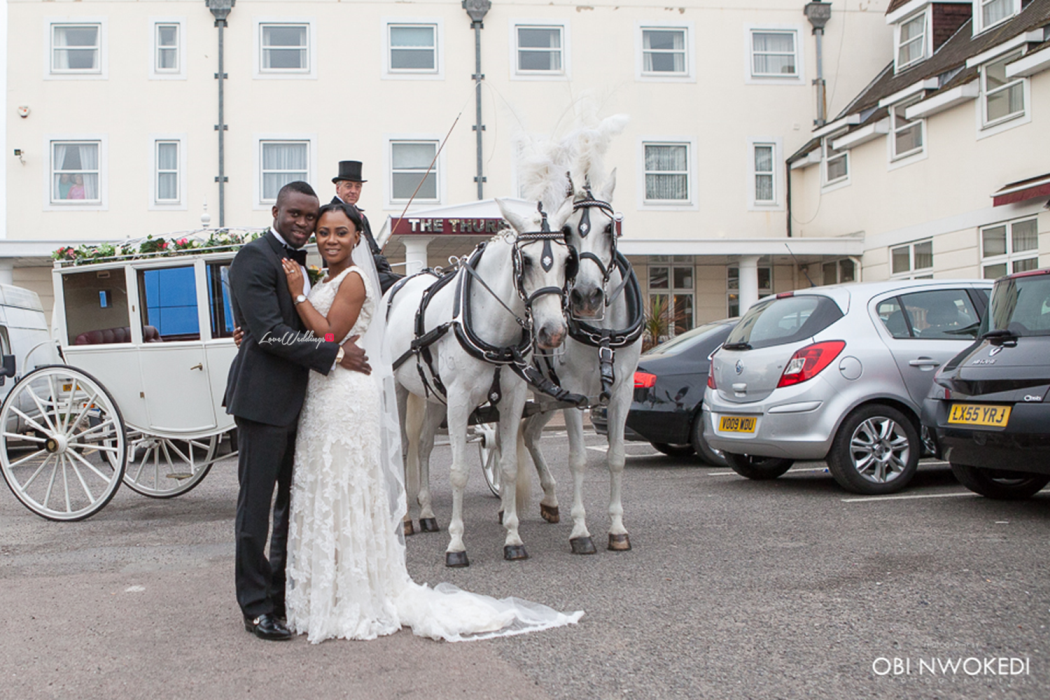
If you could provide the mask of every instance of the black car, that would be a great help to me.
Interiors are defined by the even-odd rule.
[[[1013,499],[1030,497],[1050,483],[1050,273],[1050,268],[1014,274],[996,281],[991,297],[989,313],[983,318],[978,341],[947,363],[938,373],[931,393],[924,403],[922,423],[940,453],[949,463],[958,480],[971,490],[990,498]]]
[[[708,446],[703,435],[703,422],[700,408],[707,382],[711,354],[722,345],[738,318],[705,324],[658,345],[642,355],[634,376],[634,397],[626,422],[625,439],[636,441],[648,441],[658,450],[672,456],[688,456],[696,453],[707,463],[719,466],[727,465],[720,453]],[[590,420],[599,434],[607,434],[606,408],[598,407],[591,410]]]

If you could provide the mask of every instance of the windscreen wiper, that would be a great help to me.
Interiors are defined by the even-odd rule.
[[[727,343],[722,345],[722,348],[729,350],[749,350],[753,349],[751,345],[744,341],[734,343]]]

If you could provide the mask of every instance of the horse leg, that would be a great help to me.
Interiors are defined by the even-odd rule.
[[[565,410],[564,414],[569,442],[569,457],[570,467],[573,478],[573,504],[571,510],[573,528],[569,538],[573,554],[595,554],[596,549],[586,525],[586,513],[583,501],[583,482],[587,459],[582,420],[582,412],[578,410]]]
[[[622,482],[625,463],[624,436],[626,419],[632,398],[633,388],[626,384],[614,389],[608,409],[608,442],[607,461],[610,477],[610,494],[609,509],[610,523],[608,549],[614,551],[626,551],[631,549],[630,539],[622,520],[623,513],[622,500]]]
[[[544,427],[552,417],[553,412],[542,412],[534,415],[525,420],[522,432],[525,445],[535,465],[543,492],[543,496],[540,502],[540,513],[544,520],[550,523],[558,523],[560,520],[558,503],[556,493],[556,482],[540,448],[540,441]],[[527,467],[523,460],[519,460],[519,470]]]
[[[519,449],[502,449],[501,454],[502,487],[501,494],[503,510],[502,523],[506,530],[506,536],[504,550],[504,559],[509,560],[527,559],[528,555],[518,532],[519,521],[518,512],[518,489],[525,485],[518,482],[519,474],[524,475],[526,471],[518,469]],[[526,392],[524,385],[515,391],[505,391],[499,407],[500,413],[499,428],[502,446],[518,445],[519,433]]]
[[[415,531],[413,525],[411,514],[412,505],[416,498],[419,486],[418,437],[421,408],[421,399],[410,394],[409,390],[398,384],[396,390],[396,398],[401,434],[401,444],[404,467],[404,479],[406,491],[406,510],[403,520],[403,531],[405,536],[413,535]]]
[[[452,450],[452,460],[450,478],[453,493],[451,518],[449,525],[450,542],[446,551],[446,567],[464,567],[469,565],[463,538],[464,531],[463,508],[464,493],[469,476],[466,461],[466,436],[470,409],[463,398],[458,401],[453,401],[451,396],[447,414],[449,437]]]
[[[436,434],[445,413],[441,406],[431,403],[427,407],[422,424],[419,443],[420,486],[418,496],[418,502],[420,506],[420,530],[424,532],[436,532],[440,530],[432,508],[432,497],[429,485],[429,465]]]

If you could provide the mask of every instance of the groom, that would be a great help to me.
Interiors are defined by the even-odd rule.
[[[292,300],[281,261],[286,258],[304,265],[306,252],[301,249],[314,232],[320,202],[309,184],[297,180],[282,187],[273,208],[273,226],[266,234],[243,247],[234,259],[229,272],[234,316],[244,335],[230,369],[225,399],[228,412],[236,417],[239,456],[238,471],[240,488],[235,522],[236,548],[235,580],[237,599],[243,613],[246,630],[265,640],[287,640],[292,635],[282,622],[285,616],[285,566],[291,480],[298,418],[304,400],[310,369],[326,375],[338,364],[349,370],[371,373],[366,354],[351,339],[342,346],[312,337],[302,324],[295,307],[306,299],[305,293]],[[275,486],[270,553],[267,560],[265,550]]]

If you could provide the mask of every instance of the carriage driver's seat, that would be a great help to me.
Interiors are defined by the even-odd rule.
[[[90,331],[82,333],[75,338],[73,345],[85,345],[119,343],[131,343],[130,327],[117,327],[114,328]],[[157,328],[151,325],[144,325],[143,330],[143,342],[163,342]]]

